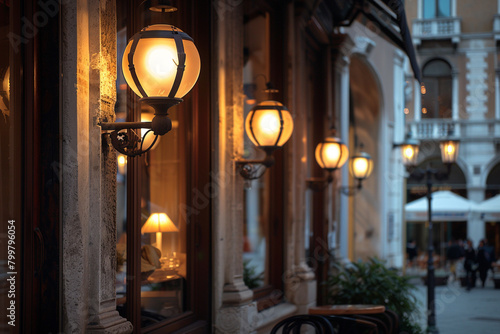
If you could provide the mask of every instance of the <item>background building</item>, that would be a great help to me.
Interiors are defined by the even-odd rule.
[[[325,283],[332,262],[378,255],[389,260],[390,265],[402,266],[403,200],[403,168],[392,145],[404,139],[405,56],[413,52],[400,1],[227,1],[173,1],[179,12],[164,14],[150,11],[142,1],[88,0],[0,1],[2,98],[1,139],[1,259],[2,271],[0,317],[6,320],[5,310],[14,300],[16,307],[16,327],[1,324],[4,333],[131,333],[266,333],[281,317],[306,312],[308,307],[326,302]],[[167,22],[191,35],[200,54],[201,72],[197,83],[181,104],[170,109],[173,127],[149,153],[134,158],[117,155],[109,135],[102,130],[103,122],[151,120],[152,112],[126,84],[121,73],[127,40],[147,25]],[[238,161],[262,156],[244,135],[244,121],[252,106],[270,97],[264,91],[269,80],[278,90],[271,98],[286,104],[294,120],[293,134],[284,147],[274,153],[275,163],[259,180],[247,181],[239,174]],[[306,179],[326,175],[314,160],[314,148],[335,129],[352,153],[362,149],[374,157],[374,172],[354,198],[341,194],[355,184],[346,167],[334,173],[334,182],[313,193]],[[169,231],[159,232],[146,226],[155,213],[169,216]],[[15,267],[8,268],[9,225],[15,227]],[[6,270],[14,271],[17,293],[10,298]]]
[[[412,34],[423,76],[423,90],[411,78],[411,74],[406,78],[405,94],[407,127],[414,137],[423,143],[419,158],[422,167],[432,162],[436,166],[440,165],[438,140],[447,136],[460,139],[461,144],[458,162],[453,168],[450,180],[436,181],[435,190],[451,190],[476,204],[499,193],[500,169],[499,143],[500,135],[500,103],[498,69],[498,29],[500,5],[497,1],[482,1],[480,8],[475,1],[412,0],[405,3],[408,18],[412,28]],[[438,254],[443,255],[445,244],[449,240],[470,238],[476,247],[480,239],[487,237],[490,244],[495,245],[498,257],[500,251],[499,226],[495,218],[478,212],[469,215],[461,221],[453,221],[444,217],[435,230],[435,243]],[[425,185],[416,180],[409,179],[407,201],[415,200],[425,192]],[[408,223],[408,238],[415,238],[424,246],[423,224]]]

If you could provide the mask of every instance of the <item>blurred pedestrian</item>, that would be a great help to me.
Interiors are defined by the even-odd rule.
[[[477,259],[479,275],[480,279],[482,283],[482,287],[484,288],[487,276],[487,273],[491,266],[490,254],[489,253],[485,248],[485,244],[483,240],[481,240],[478,247],[477,252]]]
[[[488,241],[486,237],[484,240],[483,238],[485,252],[486,252],[488,257],[489,257],[490,268],[492,272],[492,275],[494,272],[494,268],[492,264],[496,261],[495,253],[495,249],[492,245],[488,244]]]
[[[474,249],[472,241],[468,238],[465,248],[464,265],[467,275],[467,291],[469,291],[475,286],[476,276],[476,272],[478,268],[476,253]]]
[[[414,261],[414,260],[417,256],[417,248],[416,243],[414,239],[411,239],[407,244],[406,250],[407,254],[408,264],[409,267],[413,267]]]

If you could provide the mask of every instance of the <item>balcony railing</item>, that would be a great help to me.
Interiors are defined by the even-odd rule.
[[[451,39],[452,43],[459,43],[461,31],[461,17],[446,17],[444,18],[422,19],[417,19],[413,20],[413,41],[415,45],[420,45],[422,40],[437,39]]]
[[[413,138],[420,140],[436,140],[452,136],[451,137],[466,141],[490,141],[500,139],[500,120],[463,120],[441,119],[423,119],[425,120],[407,122],[407,128],[411,133]]]

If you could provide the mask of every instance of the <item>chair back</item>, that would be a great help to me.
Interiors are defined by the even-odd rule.
[[[318,315],[296,315],[285,319],[280,322],[273,327],[271,334],[276,334],[281,327],[282,329],[282,334],[296,334],[301,333],[301,327],[309,326],[314,328],[316,334],[337,334],[332,325],[325,317]]]

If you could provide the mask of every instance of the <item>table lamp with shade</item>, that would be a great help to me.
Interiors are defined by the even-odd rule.
[[[161,252],[162,240],[162,233],[167,232],[179,232],[179,230],[172,221],[167,215],[166,213],[152,213],[149,217],[146,222],[143,226],[141,230],[141,234],[148,233],[156,233],[156,238],[158,250],[159,248]]]

